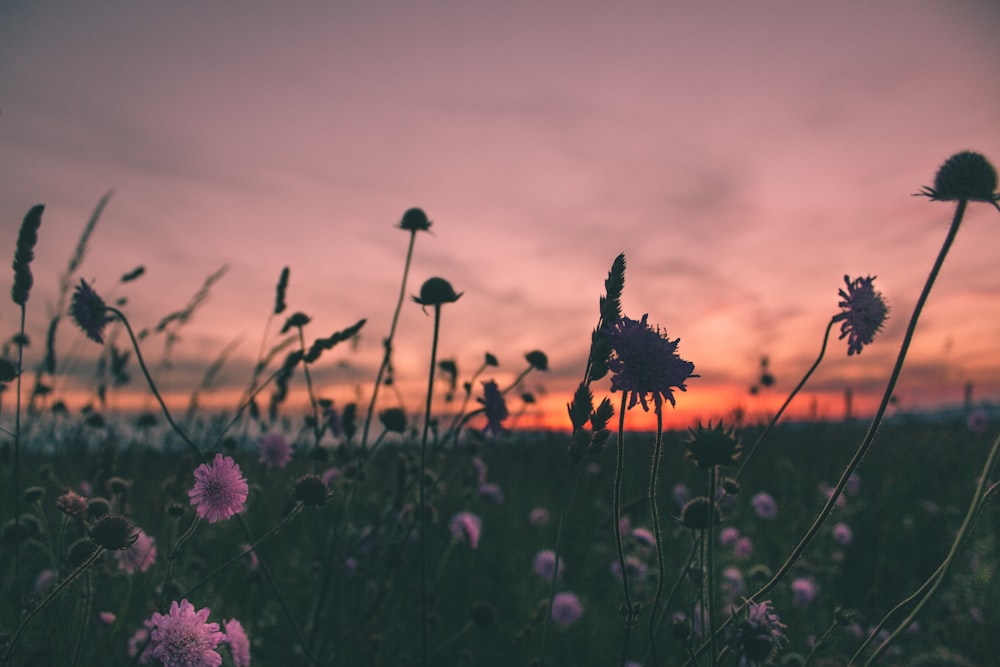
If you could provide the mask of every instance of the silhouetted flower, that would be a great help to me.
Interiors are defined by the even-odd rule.
[[[234,618],[224,622],[225,636],[225,642],[229,647],[230,651],[235,667],[249,667],[250,663],[250,642],[243,627],[239,621]]]
[[[457,301],[463,293],[456,294],[451,284],[445,279],[438,277],[431,277],[422,284],[419,297],[412,297],[415,302],[423,306],[436,306]]]
[[[719,513],[718,507],[715,503],[711,503],[707,497],[701,496],[688,501],[684,506],[681,512],[681,523],[684,527],[695,530],[704,530],[708,528],[711,511],[713,523],[717,524]]]
[[[552,601],[551,616],[552,620],[563,628],[567,628],[576,622],[583,614],[583,606],[578,596],[571,592],[563,592],[555,594]]]
[[[933,188],[924,187],[919,194],[927,196],[932,200],[943,201],[967,200],[994,203],[1000,198],[996,193],[997,185],[997,173],[991,163],[981,154],[970,151],[964,151],[953,155],[946,160],[936,173]]]
[[[90,339],[103,345],[103,334],[105,326],[111,319],[107,312],[106,305],[99,295],[82,279],[73,294],[69,311],[72,319],[86,335]]]
[[[293,489],[293,497],[307,506],[319,507],[325,504],[328,498],[328,491],[327,486],[321,477],[311,474],[299,478],[295,483]]]
[[[432,224],[423,210],[419,208],[410,208],[404,213],[399,225],[400,228],[412,232],[428,230]]]
[[[504,397],[494,380],[483,382],[483,397],[476,400],[482,404],[488,421],[483,431],[488,434],[499,436],[505,431],[501,422],[509,416]]]
[[[471,512],[463,511],[455,515],[451,520],[449,526],[450,531],[456,540],[466,539],[472,549],[477,549],[481,533],[482,522],[480,518]]]
[[[729,635],[729,642],[732,649],[739,658],[741,666],[754,667],[770,663],[784,639],[783,631],[786,627],[775,612],[771,608],[769,600],[758,604],[751,602],[746,616],[731,627]]]
[[[405,432],[407,425],[407,420],[405,412],[400,408],[389,408],[379,412],[379,419],[383,427],[387,431],[401,434]]]
[[[109,551],[114,551],[126,549],[133,545],[137,537],[130,520],[124,516],[113,514],[108,514],[101,517],[89,531],[89,537],[97,545]]]
[[[184,598],[180,603],[172,601],[168,614],[153,613],[150,619],[153,627],[150,637],[151,655],[159,659],[165,667],[217,667],[222,664],[222,657],[216,650],[217,646],[226,639],[226,635],[220,631],[218,623],[207,623],[210,610],[206,607],[196,612],[193,605]]]
[[[227,519],[243,510],[248,494],[248,485],[238,466],[232,458],[218,453],[212,464],[202,464],[194,470],[195,486],[188,493],[191,505],[195,506],[198,516],[206,519],[211,523]]]
[[[656,414],[661,414],[663,399],[667,399],[672,405],[676,405],[673,393],[674,388],[686,391],[685,381],[693,376],[694,364],[679,357],[675,352],[680,339],[672,341],[658,328],[654,329],[646,323],[648,315],[644,314],[639,322],[624,316],[603,330],[614,353],[607,363],[612,373],[611,388],[612,392],[620,390],[630,395],[628,409],[640,402],[644,410],[648,411],[646,396],[652,394]]]
[[[258,445],[260,456],[260,462],[271,468],[282,468],[286,466],[291,458],[291,445],[287,438],[281,433],[269,433],[262,437]]]
[[[778,510],[777,503],[773,497],[766,492],[761,491],[753,496],[751,500],[751,504],[756,514],[761,518],[767,520],[772,520],[777,516]]]
[[[535,350],[530,352],[526,353],[525,357],[529,364],[531,366],[535,369],[541,371],[548,371],[548,361],[547,356],[543,351]]]
[[[844,278],[849,291],[839,290],[842,301],[837,305],[844,310],[833,318],[833,322],[842,321],[840,340],[848,336],[848,356],[860,353],[864,345],[868,345],[873,341],[874,335],[880,331],[887,317],[889,309],[881,293],[874,290],[873,286],[874,276],[852,280],[846,274]]]
[[[140,529],[132,545],[125,549],[115,552],[115,558],[120,568],[130,575],[136,571],[145,572],[155,563],[157,556],[157,550],[155,540]]]
[[[687,451],[687,458],[703,469],[707,469],[721,465],[735,465],[742,448],[739,438],[735,435],[733,427],[727,428],[720,422],[713,427],[711,423],[706,427],[699,423],[696,428],[690,429],[685,443]]]

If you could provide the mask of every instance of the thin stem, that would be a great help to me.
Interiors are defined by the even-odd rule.
[[[806,383],[817,368],[824,357],[830,333],[835,322],[832,318],[826,327],[820,352],[813,364],[787,398],[782,406],[772,418],[765,429],[748,452],[734,478],[738,481],[745,469],[763,441],[769,434],[793,399]]]
[[[715,534],[715,504],[716,488],[718,484],[718,466],[713,465],[709,472],[709,490],[708,497],[709,501],[708,522],[706,537],[707,601],[708,616],[706,628],[711,644],[712,665],[717,665],[719,660],[717,643],[714,631],[715,619],[715,571],[714,556]]]
[[[20,480],[21,391],[22,390],[21,371],[23,360],[24,336],[26,313],[26,305],[20,304],[20,336],[18,344],[18,371],[16,381],[14,443],[13,501],[15,530],[19,538],[14,545],[15,573],[14,579],[15,605],[20,610],[23,604],[21,585],[21,558],[20,537],[21,533],[20,518],[21,513]]]
[[[79,664],[80,657],[86,636],[85,630],[87,622],[89,618],[92,592],[90,572],[86,572],[84,579],[85,589],[83,605],[79,625],[78,635],[72,663],[73,667]]]
[[[314,446],[319,447],[322,433],[319,410],[309,370],[309,363],[303,358],[302,366],[308,394],[313,414],[313,424]],[[297,330],[302,353],[305,355],[306,351],[305,341],[303,327],[299,326]]]
[[[420,520],[420,573],[421,581],[420,585],[421,595],[421,650],[422,664],[426,667],[428,655],[427,612],[427,526],[425,490],[425,479],[427,438],[430,424],[430,420],[436,362],[436,353],[439,335],[441,304],[434,304],[434,324],[427,395],[422,434],[420,456],[419,496]]]
[[[391,360],[392,344],[402,304],[405,297],[405,291],[417,230],[411,230],[400,290],[388,336],[384,341],[384,353],[382,362],[378,371],[369,404],[363,429],[361,442],[362,450],[366,448],[370,426],[379,390],[386,370]]]
[[[621,665],[625,666],[628,646],[632,628],[634,624],[633,609],[629,590],[628,577],[621,531],[621,510],[622,504],[621,497],[624,472],[624,425],[626,409],[626,392],[623,392],[619,414],[619,420],[616,464],[613,497],[613,516],[615,544],[619,562],[623,584],[624,600],[622,619],[625,625],[625,633],[622,650]]]
[[[813,645],[810,651],[802,665],[802,667],[806,667],[828,639],[838,625],[835,620],[827,629],[824,633]]]
[[[665,579],[665,569],[662,531],[660,522],[657,495],[658,479],[662,450],[663,420],[661,411],[657,409],[657,428],[652,458],[648,494],[651,518],[653,528],[657,563],[657,582],[648,622],[648,630],[654,666],[658,665],[655,642],[656,620]]]

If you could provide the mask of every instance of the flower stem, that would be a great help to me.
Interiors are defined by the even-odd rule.
[[[707,601],[708,618],[705,627],[709,637],[711,645],[712,665],[717,665],[719,660],[717,643],[714,631],[715,617],[715,570],[714,557],[715,535],[715,503],[716,489],[718,485],[718,466],[713,465],[709,472],[709,507],[707,523],[708,523],[705,537],[706,541]]]
[[[20,489],[20,476],[21,396],[22,385],[21,378],[21,370],[23,362],[24,335],[26,315],[26,308],[24,302],[20,306],[20,335],[18,345],[18,371],[16,380],[14,440],[13,503],[16,535],[21,536],[20,520],[21,516],[20,504],[21,500]],[[15,574],[14,579],[15,600],[16,609],[20,610],[23,604],[21,586],[21,557],[20,538],[14,545]]]
[[[657,428],[653,451],[650,474],[648,496],[655,543],[657,566],[657,583],[648,621],[648,629],[654,667],[658,665],[655,643],[656,620],[658,611],[658,607],[664,586],[665,576],[665,567],[663,551],[663,542],[657,497],[658,480],[662,449],[663,423],[662,412],[657,410]]]
[[[425,475],[427,442],[430,420],[436,362],[436,353],[439,335],[441,304],[434,304],[434,324],[427,395],[422,434],[420,456],[419,496],[420,526],[420,543],[421,639],[421,663],[426,667],[428,658],[427,609],[427,527],[425,488]]]
[[[319,448],[322,435],[322,429],[318,406],[309,369],[309,364],[307,360],[303,359],[302,366],[308,394],[313,414],[313,424],[314,446]],[[297,327],[301,351],[305,356],[306,350],[303,326]]]
[[[629,590],[628,577],[621,531],[621,510],[622,504],[621,497],[624,472],[624,427],[627,392],[623,392],[619,415],[616,464],[613,495],[613,516],[615,544],[619,562],[623,584],[624,600],[622,619],[625,625],[625,632],[622,651],[621,664],[624,667],[632,628],[634,624],[633,609]]]

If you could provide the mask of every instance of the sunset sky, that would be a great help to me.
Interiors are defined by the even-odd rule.
[[[547,352],[552,370],[528,375],[523,388],[537,392],[547,425],[566,427],[565,403],[582,374],[604,278],[619,251],[628,258],[623,310],[663,327],[700,375],[667,414],[669,426],[729,414],[736,405],[752,412],[782,399],[814,360],[845,276],[873,276],[892,308],[886,330],[860,356],[846,357],[846,342],[834,340],[827,358],[791,412],[839,419],[848,386],[859,414],[869,410],[882,391],[916,298],[947,231],[954,205],[913,197],[950,154],[971,148],[1000,163],[1000,5],[989,0],[842,2],[305,2],[12,2],[0,9],[0,241],[12,259],[18,226],[31,205],[45,203],[28,310],[28,369],[38,365],[61,274],[94,207],[105,191],[114,190],[78,274],[109,299],[127,296],[126,312],[138,330],[183,307],[209,274],[229,266],[173,350],[174,370],[156,376],[168,393],[185,398],[226,346],[238,340],[211,396],[229,408],[257,356],[282,266],[291,267],[288,307],[312,316],[307,337],[325,336],[367,317],[358,347],[335,347],[313,371],[320,393],[340,405],[369,395],[400,283],[408,235],[394,226],[409,207],[422,207],[435,224],[417,239],[407,294],[432,275],[447,278],[464,296],[444,309],[439,357],[455,359],[465,380],[491,351],[501,360],[492,376],[504,387],[523,369],[529,349]],[[1000,401],[1000,213],[982,203],[971,207],[921,321],[897,393],[901,409],[960,403],[968,382],[977,401]],[[408,299],[400,319],[394,365],[407,410],[417,411],[425,387],[433,319]],[[98,348],[64,321],[57,333],[62,369],[56,396],[89,387]],[[778,382],[763,398],[748,395],[764,354]],[[10,301],[0,311],[4,341],[18,330],[19,312]],[[144,349],[156,367],[163,336],[148,339]],[[147,275],[125,286],[117,279],[140,264]],[[0,274],[0,289],[8,294],[13,272]],[[593,387],[598,397],[610,394],[607,379]],[[394,394],[384,393],[379,407],[395,405]]]

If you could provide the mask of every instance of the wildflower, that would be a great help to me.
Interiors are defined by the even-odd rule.
[[[496,483],[484,483],[479,486],[479,493],[481,497],[489,500],[496,505],[502,505],[505,499],[502,489]]]
[[[127,517],[113,514],[107,514],[99,519],[90,530],[89,537],[98,546],[108,550],[122,550],[127,549],[135,543],[138,534],[133,532],[133,525]]]
[[[476,471],[477,480],[480,485],[485,484],[487,479],[488,469],[487,465],[483,459],[479,456],[473,456],[471,462]]]
[[[328,498],[328,492],[327,487],[322,478],[316,475],[309,474],[299,478],[295,483],[293,489],[293,498],[307,506],[317,507],[325,504]]]
[[[86,335],[90,339],[99,344],[104,344],[103,335],[105,326],[111,319],[104,302],[101,298],[82,278],[72,296],[69,314],[73,320]]]
[[[701,496],[688,501],[682,510],[681,515],[681,522],[684,527],[695,530],[707,530],[711,511],[713,523],[717,523],[719,514],[718,506],[714,503],[710,502],[708,498]]]
[[[431,277],[422,284],[419,297],[412,297],[415,302],[423,306],[439,306],[446,303],[453,303],[459,299],[462,293],[456,293],[449,281],[439,277]]]
[[[731,546],[739,540],[740,536],[740,532],[736,527],[729,526],[722,529],[719,534],[719,542],[720,546],[725,547]]]
[[[753,496],[751,500],[751,504],[758,517],[767,520],[772,520],[777,517],[778,507],[774,498],[766,492],[761,491]]]
[[[127,650],[130,657],[135,658],[138,654],[138,661],[142,664],[148,664],[152,657],[152,644],[149,640],[149,635],[150,631],[154,626],[149,619],[144,619],[144,627],[137,629],[127,641]],[[140,656],[139,651],[140,647],[144,647]]]
[[[111,625],[116,620],[116,616],[113,612],[103,611],[98,613],[98,617],[100,621],[106,625]]]
[[[72,490],[70,490],[56,498],[56,505],[60,511],[69,516],[76,518],[81,518],[87,513],[87,502],[85,498]]]
[[[633,539],[643,547],[649,549],[653,549],[656,545],[655,538],[652,532],[646,528],[638,527],[637,528],[633,528],[631,532]]]
[[[664,397],[674,406],[673,387],[686,392],[686,380],[693,376],[694,364],[679,357],[675,352],[680,339],[670,341],[665,333],[646,324],[648,315],[644,314],[639,322],[625,316],[605,328],[605,334],[614,354],[607,363],[613,374],[611,384],[612,392],[620,390],[630,395],[628,409],[640,402],[644,410],[648,411],[646,396],[652,394],[656,414],[661,414]]]
[[[29,266],[34,257],[34,247],[37,241],[44,205],[38,204],[31,208],[23,220],[19,231],[13,264],[14,274],[14,280],[11,292],[13,302],[22,307],[26,305],[33,282],[33,277]]]
[[[848,478],[845,488],[846,492],[851,495],[855,495],[859,494],[861,482],[860,477],[857,472],[853,472]]]
[[[144,531],[139,530],[133,543],[130,547],[116,552],[115,557],[120,568],[130,575],[136,571],[145,572],[155,563],[157,556],[157,551],[155,539],[149,536]]]
[[[35,590],[39,592],[43,591],[56,582],[57,576],[54,570],[50,569],[43,569],[38,575],[35,582]]]
[[[631,581],[640,581],[646,578],[648,572],[648,568],[646,564],[635,556],[630,555],[625,557],[625,567]],[[616,559],[611,563],[610,568],[611,572],[615,578],[621,581],[622,577],[621,563]]]
[[[197,611],[186,598],[179,603],[174,600],[167,615],[155,613],[150,618],[153,628],[150,634],[151,655],[160,659],[165,667],[217,667],[222,664],[222,656],[214,649],[227,638],[219,629],[219,623],[206,623],[210,612],[207,607]]]
[[[427,217],[424,211],[419,208],[410,208],[404,214],[399,224],[399,228],[412,232],[423,231],[427,231],[431,227],[432,223]]]
[[[555,595],[552,601],[551,616],[552,620],[563,628],[567,628],[579,620],[583,613],[583,606],[578,596],[570,592],[562,592]]]
[[[248,483],[242,475],[239,467],[231,457],[216,454],[213,464],[203,464],[194,470],[195,485],[188,493],[191,505],[195,506],[198,517],[207,518],[210,523],[227,519],[233,515],[242,511],[248,495]]]
[[[452,519],[449,525],[450,530],[453,536],[456,540],[467,539],[472,549],[478,548],[479,538],[480,540],[482,520],[474,514],[466,511],[457,513]]]
[[[736,542],[734,546],[734,556],[741,560],[746,560],[753,554],[754,548],[752,540],[748,537],[741,537]]]
[[[407,426],[407,422],[405,412],[399,408],[389,408],[379,412],[379,419],[384,429],[389,432],[393,432],[401,434],[405,432]]]
[[[552,550],[541,550],[535,556],[533,562],[533,569],[534,573],[546,581],[551,582],[553,576],[561,577],[564,570],[564,562],[559,558],[558,571],[556,567],[556,553]]]
[[[687,486],[683,482],[679,482],[672,488],[672,496],[678,508],[683,508],[690,498],[690,492]]]
[[[786,627],[775,612],[771,608],[769,600],[759,604],[751,602],[746,617],[734,624],[731,629],[729,639],[731,648],[740,659],[740,665],[754,666],[768,664],[775,655],[784,639],[783,631]]]
[[[687,458],[703,469],[707,469],[722,465],[734,465],[739,457],[742,447],[739,438],[735,436],[733,427],[725,428],[722,422],[713,427],[711,421],[706,428],[700,422],[695,429],[690,429],[685,443],[687,451]]]
[[[325,470],[321,476],[322,481],[328,488],[333,481],[343,473],[338,467],[334,466]]]
[[[262,438],[258,445],[260,456],[260,462],[271,468],[282,468],[286,466],[291,458],[291,445],[287,438],[281,433],[269,433]]]
[[[548,359],[546,354],[539,350],[534,350],[525,354],[525,357],[531,367],[540,371],[548,371]]]
[[[505,431],[501,422],[509,416],[504,397],[494,380],[483,382],[483,397],[476,400],[483,405],[483,409],[488,421],[483,431],[488,434],[499,436]]]
[[[743,591],[745,586],[743,577],[741,572],[737,567],[726,567],[722,574],[721,586],[724,592],[730,597],[734,598],[740,595]]]
[[[817,595],[817,591],[815,583],[809,578],[800,577],[793,580],[791,584],[791,588],[793,599],[793,603],[797,606],[802,607],[810,605]]]
[[[833,526],[833,538],[839,545],[845,547],[850,545],[853,539],[853,533],[851,529],[847,524],[840,522]]]
[[[995,192],[997,185],[997,174],[994,168],[983,155],[970,151],[964,151],[953,155],[946,160],[936,173],[933,188],[924,187],[919,194],[936,201],[948,201],[967,200],[994,203],[1000,198]]]
[[[249,667],[250,663],[250,643],[244,629],[239,621],[234,618],[224,622],[225,636],[225,643],[228,645],[235,667]]]
[[[550,518],[548,510],[542,507],[537,507],[532,509],[529,515],[529,522],[532,526],[541,527],[547,525]]]
[[[840,340],[848,336],[848,355],[860,354],[864,345],[871,344],[875,334],[880,331],[887,317],[889,309],[881,293],[872,288],[875,277],[857,278],[853,281],[845,274],[846,292],[842,289],[838,292],[842,300],[838,305],[843,311],[833,317],[833,322],[842,321]]]

